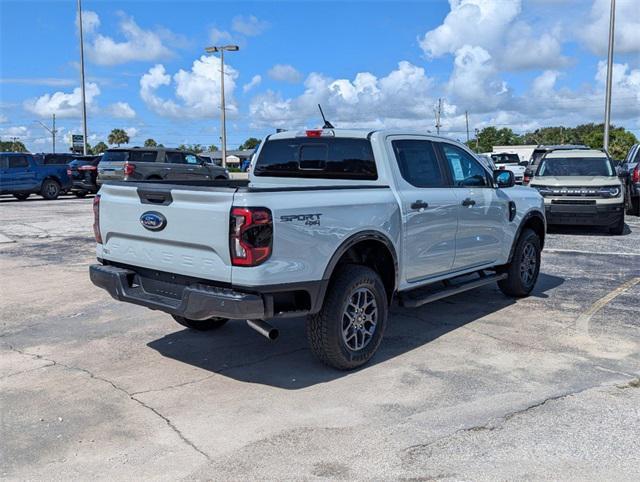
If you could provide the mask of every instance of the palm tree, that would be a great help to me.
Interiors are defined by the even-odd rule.
[[[116,144],[119,148],[121,144],[128,144],[130,139],[128,135],[125,130],[116,128],[111,131],[108,137],[108,143],[111,145]]]
[[[156,147],[158,146],[156,141],[154,139],[150,138],[144,141],[144,147]]]

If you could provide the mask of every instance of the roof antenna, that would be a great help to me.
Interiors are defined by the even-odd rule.
[[[320,104],[318,104],[318,107],[320,111],[322,118],[324,122],[323,129],[334,129],[334,126],[328,121],[326,119],[323,112],[322,108]]]

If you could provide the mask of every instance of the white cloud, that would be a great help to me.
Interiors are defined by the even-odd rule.
[[[0,79],[0,83],[7,84],[35,85],[44,85],[48,86],[61,87],[70,86],[76,84],[78,80],[62,78],[38,77],[34,77],[32,78],[4,78]]]
[[[294,83],[300,82],[302,78],[302,74],[298,71],[292,66],[287,64],[275,64],[268,72],[269,77],[277,81],[281,81],[285,82]]]
[[[560,38],[561,30],[557,25],[547,32],[548,26],[544,24],[533,27],[519,18],[522,12],[522,0],[505,1],[499,0],[450,0],[450,11],[441,25],[425,34],[419,44],[428,57],[438,57],[448,54],[454,54],[465,46],[480,47],[489,53],[496,63],[504,70],[518,70],[558,67],[567,64],[567,59],[561,55],[562,47]]]
[[[489,52],[480,47],[465,45],[456,51],[453,70],[446,89],[452,97],[454,102],[463,105],[467,108],[476,111],[485,112],[495,109],[505,102],[509,96],[509,91],[506,84],[498,78],[498,74]]]
[[[55,113],[58,118],[73,117],[77,117],[81,115],[81,102],[82,100],[80,87],[76,87],[71,93],[67,93],[59,91],[52,94],[45,94],[37,98],[28,100],[24,102],[24,108],[28,111],[42,117],[48,117]],[[87,108],[94,107],[96,98],[100,93],[100,89],[96,83],[88,82],[85,91]]]
[[[83,10],[82,15],[83,35],[89,35],[95,32],[99,28],[100,24],[100,20],[98,15],[96,12],[88,10]],[[79,26],[79,19],[77,13],[75,23],[77,29]]]
[[[616,53],[640,53],[640,20],[639,5],[637,0],[617,0],[616,5],[614,49]],[[596,55],[606,55],[608,47],[608,37],[611,0],[594,0],[589,17],[579,25],[577,35]]]
[[[89,38],[86,49],[89,58],[97,64],[110,66],[135,61],[151,61],[170,57],[174,54],[164,43],[163,39],[174,36],[170,32],[163,30],[152,31],[140,28],[132,17],[127,17],[123,13],[119,26],[125,40],[120,42],[111,37],[96,33]]]
[[[17,137],[22,138],[30,134],[30,130],[24,126],[10,126],[12,127],[0,128],[0,136],[5,137]]]
[[[130,142],[136,137],[139,132],[139,129],[135,127],[128,127],[124,129],[130,139]]]
[[[220,61],[217,57],[204,55],[193,62],[191,70],[187,71],[181,69],[171,77],[163,65],[157,64],[140,78],[140,95],[149,108],[160,115],[172,117],[187,117],[194,118],[211,117],[219,112],[220,100]],[[225,97],[227,112],[231,115],[237,114],[237,107],[233,95],[235,89],[238,72],[230,65],[225,62]],[[157,89],[173,85],[175,90],[175,98],[163,98],[157,94]]]
[[[118,118],[133,118],[137,115],[134,110],[128,103],[124,102],[116,102],[107,107],[106,112],[112,116]]]
[[[247,17],[241,16],[236,16],[232,21],[232,29],[237,32],[247,36],[255,36],[259,35],[265,31],[269,26],[268,22],[260,20],[256,17],[252,15]]]
[[[353,80],[347,79],[333,79],[317,73],[311,73],[304,82],[305,90],[300,96],[286,99],[276,92],[271,91],[255,96],[250,105],[250,116],[255,127],[301,127],[308,124],[318,125],[319,119],[317,104],[321,103],[328,118],[339,127],[359,126],[363,127],[400,126],[431,126],[433,115],[432,110],[433,102],[430,93],[433,82],[425,73],[424,69],[403,60],[398,64],[398,68],[384,77],[379,77],[367,72],[358,73]]]
[[[221,30],[215,27],[210,29],[209,36],[211,43],[216,44],[229,43],[233,42],[233,37],[231,33],[227,31]]]
[[[243,85],[243,92],[245,93],[249,91],[260,84],[263,78],[259,75],[254,75],[251,80],[251,81]]]
[[[0,123],[3,123],[8,122],[8,117],[3,114],[0,114]]]

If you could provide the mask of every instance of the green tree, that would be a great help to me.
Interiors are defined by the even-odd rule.
[[[505,128],[497,129],[496,127],[490,126],[482,129],[477,135],[477,139],[472,139],[467,143],[469,147],[476,150],[476,144],[478,152],[491,152],[494,145],[515,145],[520,143],[520,137],[509,128]]]
[[[100,154],[104,152],[108,149],[108,145],[102,141],[98,141],[100,142],[96,143],[92,150],[94,154]]]
[[[122,144],[128,144],[130,140],[128,135],[125,130],[116,128],[111,131],[108,137],[108,143],[111,145],[117,145],[118,147]]]
[[[28,152],[24,144],[20,141],[0,141],[0,152]]]
[[[260,142],[260,140],[254,137],[249,137],[251,138],[246,139],[244,143],[239,146],[239,150],[244,150],[255,149],[255,148]]]
[[[214,152],[219,150],[218,146],[217,146],[213,144],[209,146],[208,146],[207,150],[210,152]]]
[[[149,138],[144,141],[144,147],[157,147],[157,143],[154,139],[150,138]]]

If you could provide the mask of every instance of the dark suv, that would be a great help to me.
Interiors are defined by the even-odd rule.
[[[84,197],[90,193],[96,193],[99,189],[96,182],[97,178],[97,166],[102,156],[79,156],[69,163],[67,169],[67,173],[72,182],[72,186],[71,191],[78,197]]]
[[[634,144],[630,149],[626,157],[621,166],[621,173],[624,177],[627,203],[627,214],[636,216],[640,216],[640,144]]]
[[[124,148],[110,149],[105,152],[98,166],[98,185],[105,181],[152,180],[221,180],[230,178],[227,170],[210,162],[205,158],[191,152],[176,149],[164,148],[135,148]]]

